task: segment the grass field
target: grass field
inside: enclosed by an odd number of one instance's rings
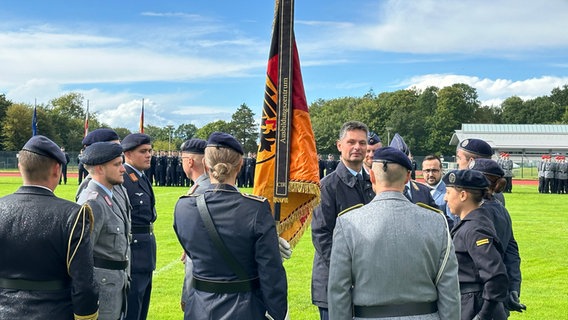
[[[515,234],[521,254],[523,278],[521,299],[529,309],[521,314],[515,313],[509,319],[539,320],[546,319],[568,319],[568,195],[538,194],[535,186],[525,186],[515,185],[511,194],[506,194],[507,207],[511,213]],[[158,219],[155,228],[158,245],[158,255],[157,268],[154,274],[153,288],[149,319],[157,320],[183,319],[179,306],[179,299],[183,274],[183,266],[179,259],[182,251],[173,232],[172,223],[173,208],[178,197],[185,192],[187,188],[156,187]],[[293,252],[292,259],[285,262],[289,284],[289,302],[291,319],[307,320],[312,319],[319,319],[316,307],[310,303],[310,285],[313,251],[309,229]],[[21,183],[21,179],[16,177],[0,177],[0,196],[14,192]],[[55,192],[59,196],[68,199],[73,199],[78,185],[72,184],[59,186]],[[70,178],[69,183],[77,180]]]

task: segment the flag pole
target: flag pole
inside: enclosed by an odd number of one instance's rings
[[[140,133],[144,133],[144,98],[142,98],[142,106],[140,119],[139,130]]]

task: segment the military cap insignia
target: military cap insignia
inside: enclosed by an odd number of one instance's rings
[[[456,180],[456,176],[453,172],[451,173],[450,173],[448,178],[449,182],[453,184],[453,182],[454,184]]]
[[[466,139],[464,140],[460,143],[461,148],[462,147],[466,147],[468,145],[469,141],[469,139]]]
[[[471,159],[468,165],[469,170],[470,169],[473,169],[475,166],[475,159]]]
[[[477,240],[476,243],[477,246],[481,246],[487,244],[489,244],[489,240],[488,238],[484,238],[484,239]]]
[[[253,194],[241,193],[242,195],[243,196],[247,198],[262,202],[267,201],[267,199],[265,197],[254,195]]]
[[[357,204],[348,208],[347,208],[342,211],[338,213],[338,217],[352,210],[362,207],[363,205],[364,204],[360,203],[358,204]]]

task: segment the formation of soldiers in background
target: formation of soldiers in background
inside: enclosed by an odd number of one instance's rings
[[[554,156],[554,162],[551,155],[542,155],[541,160],[538,164],[538,174],[539,182],[538,189],[539,193],[549,193],[566,194],[568,191],[568,164],[564,155],[558,155]]]
[[[497,162],[501,168],[504,172],[504,177],[507,183],[505,188],[504,188],[503,192],[510,193],[512,192],[512,186],[513,170],[514,166],[513,162],[510,158],[510,154],[502,152],[501,154],[500,152]]]
[[[181,153],[174,151],[166,152],[168,151],[159,150],[161,151],[154,151],[151,160],[151,167],[144,172],[153,186],[174,186],[189,187],[193,185],[193,182],[187,177],[182,168]],[[256,164],[256,153],[252,153],[248,152],[248,157],[244,158],[244,164],[238,178],[238,187],[248,188],[253,186],[255,166]],[[82,178],[79,174],[79,185],[81,182]]]

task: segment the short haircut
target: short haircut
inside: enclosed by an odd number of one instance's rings
[[[344,123],[341,128],[339,135],[339,140],[343,139],[348,131],[361,130],[365,132],[367,136],[369,131],[369,130],[366,124],[363,123],[358,121],[351,121]]]
[[[424,161],[428,161],[437,160],[440,164],[440,168],[442,168],[442,163],[441,159],[437,155],[431,154],[429,155],[428,155],[423,159],[423,163]]]
[[[32,181],[46,181],[51,173],[50,168],[59,162],[49,157],[25,150],[20,150],[18,159],[22,173],[26,178]]]
[[[409,171],[408,169],[399,164],[390,162],[386,164],[386,172],[384,166],[385,164],[381,162],[373,162],[372,169],[376,179],[381,182],[385,186],[398,186],[402,185],[406,182],[406,178]]]

